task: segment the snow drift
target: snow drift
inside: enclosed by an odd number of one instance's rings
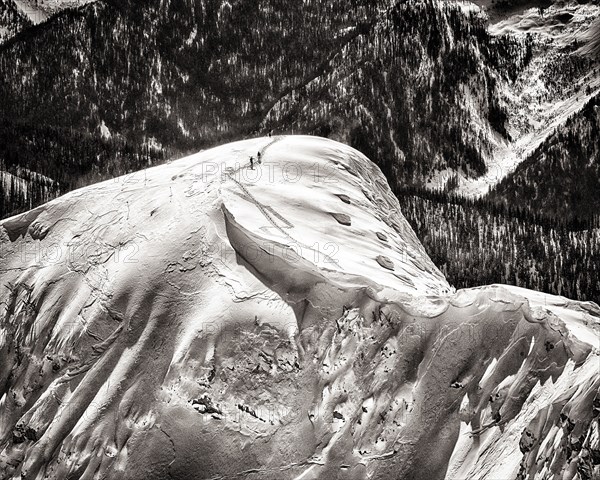
[[[360,153],[339,143],[312,137],[276,137],[232,143],[168,164],[82,189],[1,223],[0,395],[0,474],[2,478],[230,479],[365,479],[591,478],[598,474],[599,444],[598,306],[501,286],[454,291],[428,257],[403,217],[381,171]]]

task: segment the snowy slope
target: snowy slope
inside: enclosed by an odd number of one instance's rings
[[[21,12],[28,17],[33,24],[37,24],[47,20],[50,16],[68,8],[77,8],[96,0],[45,0],[41,2],[34,0],[13,0]]]
[[[44,0],[41,2],[38,0],[0,0],[0,44],[10,39],[20,32],[32,26],[46,21],[52,16],[66,9],[75,9],[90,3],[96,0]]]
[[[0,299],[0,478],[86,478],[163,479],[240,478],[262,479],[373,478],[514,478],[519,469],[551,479],[549,472],[586,467],[598,452],[598,307],[496,286],[454,292],[417,241],[379,169],[360,153],[342,144],[314,137],[274,137],[232,143],[168,164],[72,192],[30,212],[1,222]],[[580,449],[562,445],[586,433]]]

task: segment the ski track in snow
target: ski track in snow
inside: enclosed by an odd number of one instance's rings
[[[594,449],[592,406],[600,381],[597,374],[600,309],[595,305],[498,285],[454,292],[425,253],[403,216],[380,170],[359,152],[339,143],[315,137],[291,136],[247,140],[218,147],[180,160],[72,192],[34,210],[0,222],[0,446],[0,475],[4,478],[86,478],[95,475],[130,480],[150,471],[158,478],[349,479],[396,478],[399,471],[413,480],[502,478],[539,464],[544,480],[566,466],[560,434],[573,441],[587,434],[586,449]],[[249,170],[249,157],[260,151],[262,163]],[[587,459],[578,454],[571,461],[584,465]]]

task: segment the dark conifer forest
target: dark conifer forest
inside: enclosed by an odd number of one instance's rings
[[[596,301],[600,300],[600,96],[597,95],[545,140],[523,163],[480,200],[466,199],[446,191],[433,192],[422,189],[401,188],[396,191],[404,213],[431,257],[457,288],[494,283],[506,283],[577,299]]]
[[[457,288],[496,283],[510,284],[576,299],[597,301],[600,296],[600,215],[596,214],[583,221],[564,222],[562,218],[535,214],[524,208],[508,207],[486,199],[474,201],[439,192],[405,190],[398,195],[403,212],[434,262]]]
[[[485,174],[495,145],[511,141],[508,101],[502,89],[514,82],[531,63],[535,48],[531,36],[490,35],[485,16],[451,2],[431,0],[388,1],[378,0],[224,2],[220,0],[170,0],[141,2],[109,0],[63,11],[38,26],[22,21],[0,46],[0,216],[4,218],[31,208],[74,189],[163,162],[226,141],[273,132],[321,135],[345,142],[365,153],[381,167],[427,252],[457,288],[497,282],[513,284],[579,299],[599,300],[600,98],[598,94],[560,126],[486,196],[475,201],[455,193],[459,175],[472,179]],[[599,69],[597,60],[572,56],[553,66],[568,85],[568,75]],[[445,169],[457,175],[437,190],[425,186],[432,176]],[[16,16],[12,0],[1,0],[0,16]]]
[[[556,218],[560,222],[567,223],[573,220],[581,220],[584,224],[600,213],[600,95],[596,96],[586,103],[583,109],[571,117],[544,142],[523,162],[519,165],[513,174],[508,176],[495,186],[488,196],[491,200],[509,205],[516,205],[532,213]]]
[[[505,115],[496,90],[499,79],[513,77],[528,62],[528,42],[488,35],[484,19],[450,4],[441,4],[433,0],[403,2],[348,0],[331,3],[314,0],[291,5],[277,0],[229,3],[218,0],[172,0],[163,2],[93,3],[76,10],[66,10],[44,23],[25,30],[0,46],[0,125],[18,125],[21,130],[43,128],[64,129],[83,139],[86,158],[72,161],[87,165],[69,185],[75,185],[110,174],[108,167],[95,166],[100,176],[90,174],[93,164],[107,157],[104,151],[116,148],[103,140],[109,135],[142,152],[147,144],[176,156],[225,141],[273,131],[281,133],[306,133],[332,137],[357,147],[390,173],[389,180],[397,185],[420,184],[432,171],[446,166],[476,175],[485,171],[484,153],[490,150],[490,142],[473,119],[473,109],[497,134],[506,136]],[[32,170],[30,152],[8,152],[4,142],[0,156],[12,156],[10,162]],[[40,173],[60,182],[66,190],[65,178],[54,178],[49,171],[55,168],[52,160],[36,162]],[[121,157],[122,171],[139,167],[137,155]],[[1,215],[12,214],[9,201]],[[472,100],[465,105],[465,94]]]

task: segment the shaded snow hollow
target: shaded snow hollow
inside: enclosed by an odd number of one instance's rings
[[[313,137],[273,137],[229,144],[168,164],[75,191],[27,213],[1,221],[0,414],[0,478],[247,479],[449,479],[514,478],[520,472],[534,478],[571,478],[584,469],[593,469],[599,442],[598,306],[496,285],[454,292],[417,241],[379,169],[356,150],[332,141]]]

